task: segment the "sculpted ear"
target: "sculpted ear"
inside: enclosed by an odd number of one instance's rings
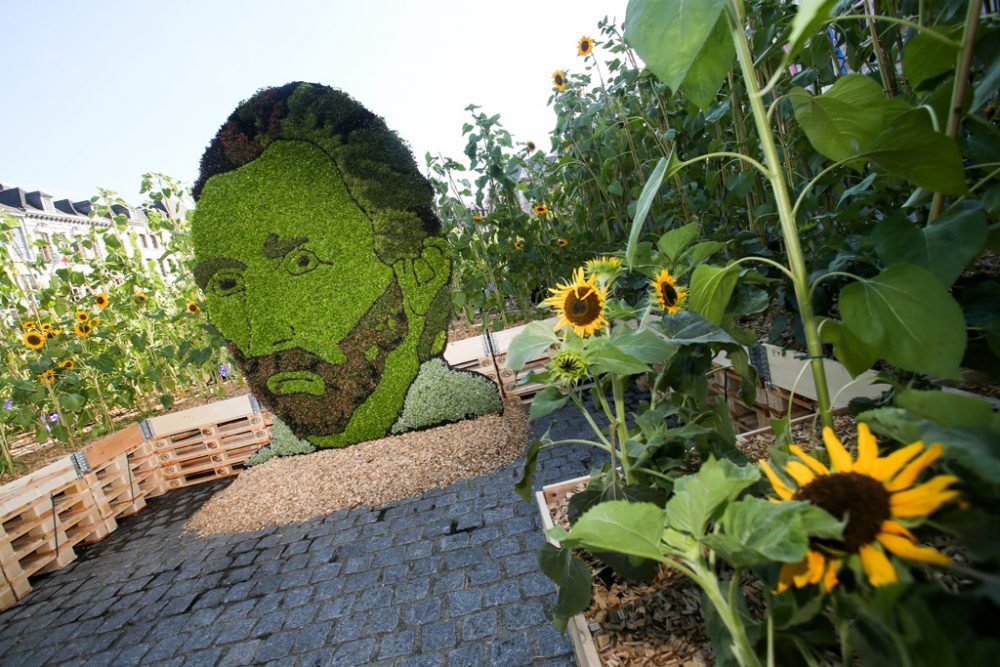
[[[372,217],[375,252],[385,264],[393,265],[404,259],[414,260],[420,257],[423,250],[423,242],[428,237],[419,217],[414,212],[395,209],[382,209]]]

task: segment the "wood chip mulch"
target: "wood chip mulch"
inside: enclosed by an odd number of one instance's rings
[[[341,449],[322,450],[312,454],[274,459],[246,470],[228,487],[211,498],[189,521],[185,528],[204,534],[252,531],[270,526],[302,522],[310,518],[361,505],[375,508],[465,479],[493,472],[511,463],[521,455],[529,435],[527,413],[517,401],[505,403],[503,413],[358,444]]]

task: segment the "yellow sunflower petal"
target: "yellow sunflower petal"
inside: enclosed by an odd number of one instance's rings
[[[785,466],[785,470],[796,482],[800,487],[804,486],[815,480],[815,474],[805,465],[798,461],[792,460]]]
[[[905,467],[886,487],[890,491],[899,491],[908,488],[924,470],[940,457],[943,452],[942,445],[935,443]]]
[[[839,561],[832,559],[828,561],[827,568],[823,578],[823,586],[826,592],[830,592],[835,587],[838,582],[837,572],[839,568]]]
[[[791,452],[805,463],[812,471],[818,475],[829,475],[830,471],[822,462],[803,451],[798,445],[791,445],[789,448]]]
[[[870,472],[871,476],[880,481],[886,482],[896,475],[903,466],[923,450],[924,446],[923,441],[918,441],[902,448],[884,457],[878,459]]]
[[[881,586],[898,582],[898,577],[889,559],[879,550],[868,544],[861,546],[858,552],[862,563],[862,567],[870,582],[874,586]]]
[[[959,482],[958,478],[950,475],[939,475],[927,482],[911,489],[895,493],[890,496],[891,514],[896,517],[906,517],[925,516],[935,511],[942,505],[958,496],[959,492],[955,490],[947,490],[950,485]]]
[[[784,500],[791,500],[794,494],[788,487],[774,472],[770,465],[767,461],[762,460],[758,463],[764,471],[778,496]]]
[[[939,565],[949,565],[952,559],[933,548],[919,545],[906,537],[887,533],[880,533],[876,538],[884,547],[897,556],[907,559]]]
[[[852,471],[863,474],[869,474],[878,458],[878,447],[876,439],[866,424],[860,421],[857,426],[858,432],[858,457]]]
[[[885,533],[907,537],[916,542],[915,536],[910,531],[900,524],[895,521],[887,520],[882,523],[880,530],[880,534]]]
[[[798,589],[806,584],[799,581],[805,581],[804,577],[808,577],[809,565],[808,554],[807,558],[797,563],[785,563],[780,570],[778,586],[774,591],[778,595],[794,585]]]
[[[839,473],[850,472],[852,469],[852,461],[850,453],[846,450],[830,427],[824,427],[823,432],[823,438],[834,468]]]
[[[822,579],[824,574],[826,563],[826,559],[821,553],[811,550],[808,551],[806,560],[808,568],[800,584],[797,578],[796,583],[797,587],[803,587],[808,584],[814,584],[819,583]]]

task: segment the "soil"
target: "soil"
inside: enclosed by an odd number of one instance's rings
[[[270,526],[302,522],[310,518],[361,505],[375,508],[465,479],[489,473],[511,463],[521,455],[529,434],[527,412],[516,400],[505,404],[503,412],[457,423],[312,454],[274,459],[243,471],[234,483],[211,498],[189,521],[186,528],[203,534],[251,531]]]

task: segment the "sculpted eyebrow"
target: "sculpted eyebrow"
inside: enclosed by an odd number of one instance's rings
[[[217,271],[224,269],[231,268],[245,271],[246,267],[244,263],[238,260],[227,258],[212,258],[198,263],[193,270],[194,277],[197,285],[202,289],[206,289],[211,278]]]
[[[290,252],[299,246],[308,242],[310,238],[302,236],[294,237],[283,241],[276,233],[271,233],[264,242],[263,251],[264,257],[268,259],[278,259],[285,256]]]

